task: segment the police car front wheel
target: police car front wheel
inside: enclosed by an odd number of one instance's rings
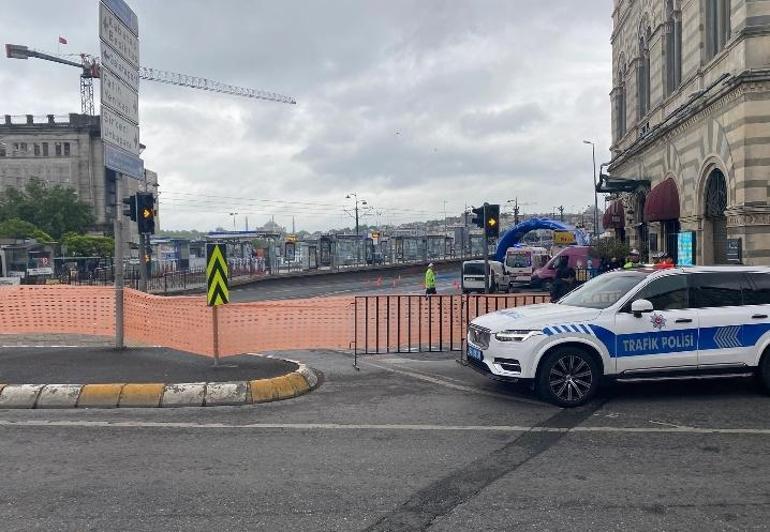
[[[757,372],[762,385],[763,385],[766,392],[770,395],[770,352],[765,352],[763,356]]]
[[[598,387],[600,375],[599,366],[592,356],[580,348],[566,346],[554,350],[545,357],[537,381],[537,391],[541,398],[562,407],[573,407],[582,405],[594,396]]]

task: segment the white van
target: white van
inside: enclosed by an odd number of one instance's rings
[[[510,282],[513,283],[530,285],[532,279],[532,275],[534,271],[544,266],[551,257],[547,250],[541,247],[510,247],[506,252],[506,256],[504,265],[506,274],[510,277]]]
[[[485,287],[484,274],[484,260],[472,260],[463,262],[462,269],[462,293],[479,292],[484,292]],[[509,278],[506,274],[502,262],[490,260],[488,261],[490,273],[490,282],[489,280],[490,293],[501,291],[508,291],[510,283]]]

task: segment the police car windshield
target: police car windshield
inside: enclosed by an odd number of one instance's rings
[[[639,271],[605,273],[587,282],[558,301],[558,304],[599,309],[604,309],[610,307],[641,282],[650,273]]]

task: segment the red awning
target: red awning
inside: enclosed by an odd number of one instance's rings
[[[625,216],[622,201],[618,200],[611,202],[603,215],[603,227],[606,229],[621,229],[625,227]]]
[[[679,218],[680,214],[680,206],[678,190],[675,182],[673,178],[668,178],[652,188],[645,201],[644,214],[644,220],[648,222],[657,221],[675,220]]]

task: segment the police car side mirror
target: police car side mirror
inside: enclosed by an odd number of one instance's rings
[[[644,313],[650,313],[654,311],[653,304],[649,301],[644,299],[634,300],[631,306],[631,310],[633,314],[636,318],[641,318]]]

